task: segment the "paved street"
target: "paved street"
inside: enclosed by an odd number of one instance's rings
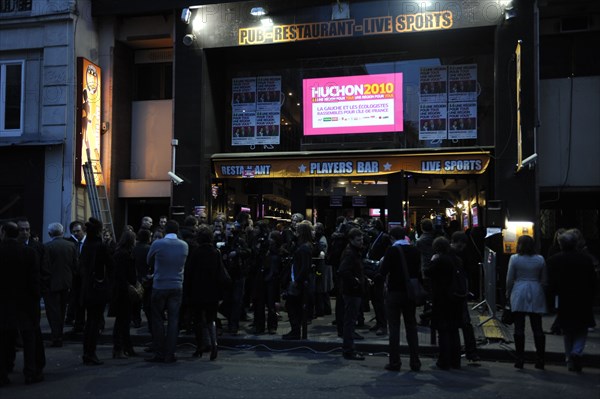
[[[184,398],[198,397],[241,398],[359,398],[378,397],[447,398],[560,398],[597,399],[600,391],[600,368],[586,368],[582,374],[569,373],[564,366],[548,365],[546,371],[535,370],[530,364],[522,371],[515,370],[510,363],[489,362],[467,365],[463,359],[463,369],[448,372],[437,370],[431,357],[423,358],[423,369],[419,374],[407,371],[407,366],[399,373],[385,371],[383,367],[387,360],[384,356],[375,354],[363,362],[344,361],[339,352],[321,353],[302,349],[278,352],[247,350],[222,350],[216,362],[210,362],[206,355],[200,359],[191,358],[192,347],[184,344],[178,348],[178,362],[171,364],[153,364],[144,362],[141,356],[124,360],[110,360],[111,347],[106,345],[99,348],[98,355],[106,364],[97,367],[83,366],[80,362],[81,344],[73,343],[61,348],[47,348],[46,382],[25,386],[20,371],[10,375],[13,384],[0,390],[0,397],[13,399],[24,398]],[[22,353],[18,353],[17,370],[21,369]]]

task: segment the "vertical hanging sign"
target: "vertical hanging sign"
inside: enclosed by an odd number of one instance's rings
[[[79,181],[82,186],[86,184],[82,169],[82,165],[89,161],[92,165],[94,171],[101,171],[100,165],[101,143],[100,139],[101,121],[101,68],[85,58],[78,57],[77,112],[77,132],[76,155],[76,181]]]

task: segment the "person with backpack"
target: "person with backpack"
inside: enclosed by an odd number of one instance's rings
[[[444,237],[438,237],[433,242],[432,246],[434,254],[430,266],[425,275],[431,280],[432,292],[432,308],[431,325],[438,331],[439,345],[439,354],[436,364],[441,370],[460,369],[461,365],[460,342],[459,329],[462,324],[464,302],[466,295],[466,280],[461,270],[460,261],[456,255],[452,253],[449,240]]]

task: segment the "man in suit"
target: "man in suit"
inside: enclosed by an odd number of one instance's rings
[[[77,269],[73,269],[72,283],[68,301],[68,306],[65,324],[69,325],[73,325],[72,333],[82,333],[85,322],[85,312],[80,303],[81,283],[81,278]],[[77,220],[70,223],[69,227],[70,235],[67,239],[75,245],[79,257],[80,253],[86,238],[83,222]]]
[[[46,314],[51,330],[52,342],[50,347],[62,347],[63,333],[65,314],[68,297],[72,284],[73,273],[77,270],[78,258],[78,252],[74,243],[63,238],[64,229],[61,223],[51,223],[48,227],[48,234],[52,240],[44,245],[48,257],[50,273],[50,280],[48,289],[44,295]]]
[[[11,287],[6,288],[14,299],[16,312],[16,325],[23,341],[23,350],[25,383],[29,384],[43,381],[43,369],[45,365],[45,355],[41,337],[40,322],[40,307],[41,289],[40,264],[37,251],[18,240],[24,236],[22,229],[28,229],[28,222],[18,221],[18,226],[11,222],[3,226],[3,238],[0,251],[0,259],[3,276]]]

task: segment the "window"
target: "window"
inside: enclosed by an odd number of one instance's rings
[[[0,3],[0,13],[10,13],[28,11],[32,11],[32,0],[2,0]]]
[[[5,136],[20,135],[23,129],[24,89],[24,61],[7,61],[5,62],[0,62],[0,134]]]

